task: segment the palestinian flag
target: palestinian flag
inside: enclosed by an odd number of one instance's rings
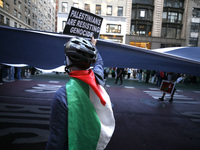
[[[114,131],[115,125],[115,120],[113,114],[110,98],[105,90],[101,85],[97,84],[95,78],[94,74],[92,70],[83,70],[79,71],[74,71],[70,73],[70,81],[66,85],[67,96],[68,104],[68,140],[69,150],[103,150],[107,145]]]

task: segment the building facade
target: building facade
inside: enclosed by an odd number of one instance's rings
[[[1,25],[4,25],[19,28],[23,28],[39,30],[46,31],[55,32],[55,0],[0,0],[0,21]]]
[[[126,43],[131,45],[149,49],[162,48],[168,47],[191,46],[200,46],[199,42],[200,12],[199,6],[200,0],[132,0],[131,5],[129,5],[131,11],[131,15],[126,19],[131,20],[129,24],[130,28],[126,35]]]
[[[5,25],[15,27],[33,29],[45,31],[56,32],[62,33],[65,26],[70,9],[73,6],[90,12],[98,15],[104,17],[100,33],[100,39],[106,39],[121,43],[129,44],[131,45],[149,49],[183,46],[200,46],[200,0],[0,0],[0,25]]]
[[[187,26],[188,24],[188,30],[186,30],[186,45],[190,46],[199,47],[200,47],[200,0],[195,0],[191,1],[188,5],[188,12],[187,14],[188,22]]]
[[[100,38],[110,40],[121,43],[125,43],[125,39],[127,22],[126,15],[127,5],[127,1],[125,0],[57,0],[58,7],[57,18],[57,32],[62,33],[64,29],[71,6],[76,7],[85,10],[103,17],[103,20],[100,33]]]

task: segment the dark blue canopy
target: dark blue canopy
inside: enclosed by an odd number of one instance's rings
[[[123,44],[116,43],[104,40],[98,40],[97,47],[104,60],[104,65],[108,67],[138,68],[141,69],[156,70],[170,72],[180,73],[184,73],[189,75],[193,75],[200,76],[200,47],[185,47],[166,49],[149,50],[141,48]],[[1,44],[0,51],[0,63],[19,64],[25,64],[39,68],[44,69],[53,69],[63,65],[64,63],[64,44],[72,37],[70,36],[61,34],[31,30],[0,26],[0,40]]]

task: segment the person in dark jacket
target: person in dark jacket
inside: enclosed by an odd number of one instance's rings
[[[117,77],[115,83],[116,85],[119,79],[120,79],[120,83],[121,81],[120,85],[123,85],[123,78],[124,68],[117,68]]]
[[[50,121],[50,134],[49,139],[47,143],[46,150],[90,150],[99,149],[103,150],[107,145],[114,131],[115,126],[115,122],[111,104],[109,96],[103,88],[105,84],[103,74],[103,61],[95,46],[96,40],[92,39],[92,43],[89,41],[79,37],[75,37],[68,41],[65,46],[66,66],[66,70],[68,71],[70,78],[69,82],[58,90],[55,95],[52,105]],[[94,66],[93,70],[89,69],[94,62]],[[103,124],[105,126],[100,126]]]

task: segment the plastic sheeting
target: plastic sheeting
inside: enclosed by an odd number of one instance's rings
[[[180,73],[184,73],[184,74],[200,76],[200,47],[185,47],[165,49],[149,50],[137,47],[112,42],[104,40],[98,40],[97,47],[104,61],[104,66],[109,67],[114,67],[133,68],[153,70],[160,71]],[[31,30],[21,29],[16,29],[16,28],[0,26],[0,63],[17,64],[25,64],[39,68],[44,69],[53,69],[62,66],[64,63],[64,44],[72,37],[70,36],[61,34]]]

